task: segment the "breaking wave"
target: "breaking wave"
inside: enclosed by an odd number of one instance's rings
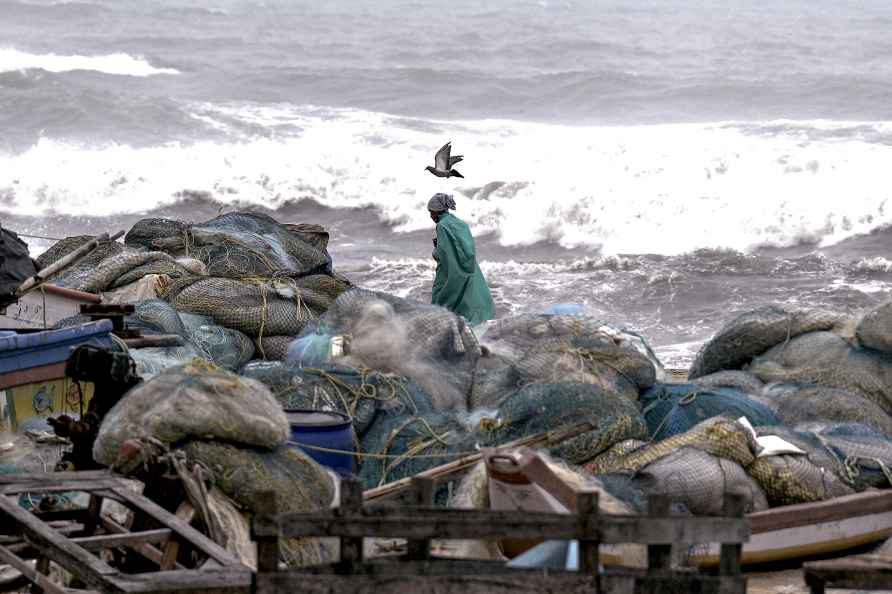
[[[156,68],[143,58],[123,53],[119,53],[95,56],[44,54],[33,54],[7,48],[0,50],[0,72],[8,72],[38,69],[55,73],[74,71],[92,71],[114,75],[121,75],[141,77],[164,74],[179,74],[178,70],[170,68]]]

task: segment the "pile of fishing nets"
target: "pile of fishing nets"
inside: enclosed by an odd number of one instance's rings
[[[302,512],[324,509],[331,506],[336,486],[332,475],[301,451],[286,444],[291,433],[288,420],[279,403],[262,383],[197,360],[179,367],[174,367],[129,391],[104,418],[92,453],[97,461],[125,473],[139,472],[146,463],[182,460],[191,468],[200,467],[210,486],[217,488],[244,514],[257,513],[258,494],[264,491],[275,492],[280,510]],[[283,560],[294,566],[331,562],[334,558],[334,550],[317,538],[283,541]]]

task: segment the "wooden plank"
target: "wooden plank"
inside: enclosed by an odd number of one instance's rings
[[[742,543],[736,542],[722,542],[720,549],[720,561],[719,572],[720,576],[739,576],[741,572]],[[744,514],[744,499],[742,495],[737,493],[725,493],[723,504],[723,511],[730,518],[743,518]]]
[[[647,547],[648,561],[648,568],[651,570],[669,570],[671,565],[672,543],[668,544],[652,544]],[[671,500],[669,496],[665,494],[654,493],[648,496],[648,517],[660,517],[669,515],[671,504]]]
[[[362,516],[351,517],[349,523],[333,512],[281,514],[278,518],[281,535],[290,538],[306,536],[407,538],[405,539],[459,539],[498,538],[508,534],[515,538],[570,539],[586,538],[599,533],[601,543],[680,544],[695,544],[715,542],[745,542],[750,533],[745,520],[717,517],[691,517],[647,518],[635,516],[600,516],[597,522],[582,527],[575,516],[541,512],[474,510],[435,508],[409,509],[387,509],[365,508]],[[257,526],[257,535],[264,535],[263,530],[275,529],[275,526]]]
[[[344,525],[350,525],[359,520],[363,510],[363,495],[361,483],[357,480],[346,480],[341,482],[340,501],[339,508],[332,513],[332,517],[336,517],[338,522]],[[343,535],[340,542],[340,557],[339,570],[347,573],[356,572],[363,562],[363,539],[364,533],[350,535]]]
[[[0,497],[0,516],[5,515],[17,523],[30,542],[40,549],[49,558],[79,578],[88,585],[104,591],[110,586],[106,578],[117,572],[105,563],[69,541],[60,537],[54,530],[6,497]]]
[[[260,514],[256,514],[252,526],[252,539],[256,541],[257,551],[257,572],[263,572],[277,571],[280,557],[278,530],[275,522],[278,506],[275,492],[271,491],[258,492],[256,509],[264,511]],[[275,527],[265,535],[258,535],[254,526],[271,524]]]
[[[170,529],[157,529],[140,532],[82,537],[71,539],[74,543],[89,551],[93,551],[121,547],[130,547],[133,545],[165,542],[170,536],[172,532]]]
[[[242,565],[240,568],[231,567],[209,570],[186,570],[159,572],[140,574],[118,574],[113,580],[116,588],[128,594],[242,594],[250,594],[252,579],[251,571]]]
[[[146,514],[173,531],[198,550],[226,566],[231,565],[241,566],[240,562],[222,547],[169,512],[165,510],[144,496],[133,492],[121,486],[111,489],[117,494]]]
[[[92,471],[62,472],[38,472],[0,475],[0,485],[9,484],[15,484],[21,482],[43,482],[50,483],[64,481],[81,481],[88,482],[98,480],[115,479],[116,475],[112,474],[109,470],[96,470]]]
[[[32,567],[27,562],[8,550],[6,547],[0,546],[0,561],[12,567],[21,573],[27,579],[48,594],[66,594],[65,590],[53,582],[47,577]]]
[[[180,547],[180,542],[175,534],[170,537],[162,548],[163,554],[159,569],[162,571],[168,571],[175,568],[176,562]],[[195,510],[189,502],[182,502],[175,515],[179,520],[183,521],[186,525],[190,525],[196,514]]]
[[[791,505],[753,513],[747,515],[753,534],[826,522],[852,517],[892,511],[892,490],[859,493],[835,498],[820,502]]]
[[[599,520],[599,493],[595,491],[585,491],[578,493],[576,506],[577,510],[577,519],[582,531],[593,525],[597,525]],[[587,575],[597,574],[599,567],[599,554],[600,542],[597,534],[590,534],[588,538],[579,538],[579,555],[580,559],[579,568],[580,572]]]
[[[498,446],[496,450],[503,450],[536,445],[544,443],[557,443],[591,430],[593,427],[591,423],[583,422],[567,428],[549,432],[544,432],[523,438]],[[416,474],[414,477],[437,479],[441,482],[448,480],[455,475],[462,474],[481,461],[483,456],[482,451]],[[364,501],[382,500],[397,496],[402,492],[410,488],[412,477],[407,477],[364,492]]]
[[[122,339],[128,348],[173,347],[184,345],[184,339],[178,335],[150,335],[137,338],[132,338]]]
[[[412,482],[414,499],[414,504],[418,506],[433,506],[437,483],[435,479],[420,477],[414,477]],[[407,557],[412,560],[426,560],[430,558],[430,540],[426,539],[419,540],[410,540],[407,544]]]

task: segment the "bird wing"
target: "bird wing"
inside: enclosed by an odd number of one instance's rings
[[[449,159],[449,168],[450,168],[457,163],[463,160],[463,156],[462,155],[458,155],[456,156],[450,156]]]
[[[448,171],[450,168],[449,164],[451,148],[451,142],[447,142],[437,152],[435,156],[435,168],[442,171]]]

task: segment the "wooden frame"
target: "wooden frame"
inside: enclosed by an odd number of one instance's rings
[[[255,516],[251,531],[257,543],[258,568],[253,587],[258,594],[283,594],[287,592],[325,592],[333,594],[374,590],[377,594],[420,591],[469,594],[488,592],[580,592],[622,594],[653,592],[719,592],[727,594],[744,594],[747,581],[740,574],[740,550],[750,531],[743,517],[743,499],[736,495],[726,498],[726,517],[675,517],[668,515],[669,498],[654,495],[649,516],[627,516],[599,515],[597,492],[576,493],[576,514],[451,509],[431,506],[436,485],[435,478],[416,478],[413,483],[416,506],[364,506],[360,483],[351,480],[342,483],[340,508],[326,512],[278,514],[274,494],[265,492],[258,508],[270,511]],[[580,572],[512,569],[499,562],[431,559],[430,539],[489,539],[509,535],[516,538],[577,539],[580,545]],[[340,537],[341,555],[339,563],[290,571],[279,571],[279,538]],[[671,544],[694,544],[706,542],[722,542],[722,562],[718,576],[671,571],[669,564]],[[649,564],[647,572],[598,572],[600,543],[630,543],[648,544]],[[409,551],[403,559],[363,562],[363,537],[407,538]]]
[[[52,560],[90,588],[109,593],[213,592],[246,593],[251,583],[250,570],[224,549],[189,525],[192,514],[189,503],[183,503],[176,514],[171,513],[142,495],[134,492],[120,479],[105,470],[71,473],[41,473],[0,476],[0,561],[17,569],[37,590],[51,594],[63,594],[67,591],[44,576]],[[56,512],[28,511],[18,505],[18,495],[24,493],[82,492],[90,494],[88,507]],[[157,572],[129,574],[108,564],[94,553],[106,549],[126,548],[134,551],[157,567]],[[100,514],[103,499],[114,500],[134,512],[134,525],[153,523],[157,525],[136,532]],[[180,546],[188,546],[208,560],[203,564],[210,569],[187,568],[176,561]],[[28,559],[37,559],[36,569],[30,566]]]

